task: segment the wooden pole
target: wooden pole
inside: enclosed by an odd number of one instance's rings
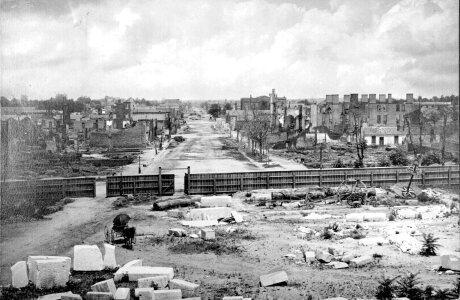
[[[190,185],[191,180],[190,176],[191,178],[190,170],[190,166],[188,166],[187,169],[187,187],[186,191],[185,191],[187,195],[190,193],[191,186]]]
[[[162,168],[160,167],[159,166],[158,182],[158,188],[159,188],[158,192],[159,196],[162,196]]]

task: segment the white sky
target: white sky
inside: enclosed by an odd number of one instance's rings
[[[277,1],[273,0],[119,0],[83,1],[67,0],[33,1],[3,0],[1,10],[1,94],[8,97],[28,95],[30,99],[51,97],[59,93],[64,93],[73,98],[83,95],[98,98],[106,95],[152,99],[172,98],[191,99],[236,99],[250,95],[267,95],[274,87],[280,96],[292,98],[324,97],[328,94],[371,93],[391,93],[396,97],[404,97],[405,93],[425,96],[459,94],[459,0],[453,0],[304,0]]]

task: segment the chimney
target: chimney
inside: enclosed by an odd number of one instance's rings
[[[302,109],[302,105],[299,105],[299,128],[300,132],[302,130],[303,116]]]
[[[409,103],[413,103],[413,95],[412,93],[408,93],[407,95],[406,93],[406,102]]]
[[[379,94],[379,103],[385,103],[386,98],[385,95],[386,94]]]
[[[371,103],[375,104],[376,102],[376,94],[369,94],[369,103]]]
[[[357,94],[350,94],[350,102],[356,104],[359,102],[359,95]]]
[[[369,100],[368,94],[362,94],[361,97],[361,102],[363,103],[367,103]]]
[[[332,103],[334,104],[338,104],[339,102],[339,95],[337,94],[331,95],[332,97]]]
[[[326,103],[332,103],[332,95],[326,95]]]
[[[390,103],[392,103],[393,102],[392,95],[393,94],[388,94],[387,102]]]
[[[350,101],[351,96],[349,95],[344,95],[344,103],[349,103]]]

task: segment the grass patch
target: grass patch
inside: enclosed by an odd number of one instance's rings
[[[243,250],[233,242],[229,240],[219,239],[208,241],[197,239],[195,240],[189,240],[184,243],[177,244],[169,247],[168,249],[172,252],[178,254],[186,254],[209,253],[213,253],[217,255],[230,254],[239,253]]]

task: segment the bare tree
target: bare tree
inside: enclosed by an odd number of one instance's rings
[[[270,114],[265,111],[257,110],[245,110],[243,123],[242,126],[243,131],[247,134],[248,138],[254,143],[259,146],[260,154],[263,155],[263,150],[267,143],[267,138],[270,132]],[[252,147],[253,152],[255,147]]]
[[[363,131],[362,129],[365,118],[364,114],[365,110],[358,104],[352,104],[349,112],[350,118],[350,122],[349,133],[351,134],[356,150],[358,160],[355,166],[359,168],[364,167],[364,163],[365,151],[367,148],[367,143],[363,135]]]

